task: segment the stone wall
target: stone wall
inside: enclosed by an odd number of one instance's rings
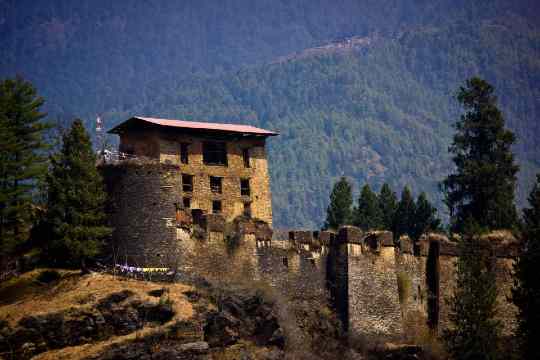
[[[100,166],[104,176],[108,194],[107,210],[109,223],[113,228],[113,242],[110,247],[111,255],[115,263],[125,263],[138,266],[172,266],[178,261],[176,233],[175,205],[179,200],[175,189],[179,186],[174,183],[175,178],[168,175],[177,171],[176,167],[153,162],[125,161],[120,164]]]
[[[411,239],[402,236],[397,246],[393,244],[391,233],[385,232],[364,233],[359,229],[348,226],[340,229],[335,242],[330,248],[328,275],[330,282],[334,284],[333,300],[340,318],[347,324],[346,328],[349,332],[379,339],[389,339],[419,336],[433,331],[440,332],[449,326],[449,309],[448,302],[454,293],[456,270],[455,266],[458,254],[457,243],[440,234],[430,234],[420,239],[417,255],[414,254]],[[488,235],[486,240],[495,248],[495,270],[499,292],[498,297],[498,319],[503,323],[503,333],[509,335],[514,331],[516,323],[516,308],[511,301],[511,290],[513,285],[512,274],[514,259],[517,253],[517,240],[508,234]],[[295,236],[303,236],[303,232]]]
[[[485,235],[483,241],[487,241],[494,247],[495,263],[495,272],[498,289],[497,306],[497,315],[503,326],[503,334],[508,335],[513,333],[516,327],[516,321],[517,309],[511,300],[512,295],[513,279],[512,275],[515,258],[517,254],[517,241],[510,233],[500,234],[495,234]],[[440,285],[439,314],[440,328],[443,329],[449,326],[449,310],[448,302],[452,297],[456,285],[455,278],[455,267],[457,260],[457,244],[448,240],[444,237],[440,237],[435,238],[431,236],[430,241],[436,241],[440,242]]]
[[[272,218],[270,183],[264,138],[202,135],[192,135],[182,132],[153,130],[149,133],[132,132],[121,135],[120,150],[128,151],[138,156],[143,156],[158,160],[163,163],[176,166],[177,171],[174,175],[179,180],[179,188],[175,190],[184,198],[190,199],[192,209],[200,209],[207,213],[212,213],[212,201],[221,201],[222,213],[228,222],[244,213],[245,207],[250,207],[251,216],[271,224]],[[203,163],[203,141],[221,141],[226,143],[227,159],[227,165],[208,165]],[[181,174],[193,175],[193,191],[182,191]],[[210,183],[210,176],[222,178],[222,192],[218,193],[211,190]],[[182,163],[180,157],[180,143],[188,143],[188,164]],[[250,195],[241,195],[240,186],[241,179],[249,179]],[[243,152],[246,148],[249,154],[249,168],[244,165]]]
[[[338,242],[346,245],[347,266],[348,310],[348,329],[350,333],[361,334],[368,337],[390,337],[401,334],[402,329],[401,316],[401,311],[398,292],[398,283],[396,279],[396,258],[391,233],[383,232],[364,233],[358,228],[348,226],[340,229],[338,236]]]
[[[389,340],[416,332],[442,329],[448,326],[448,301],[454,292],[455,282],[456,243],[441,235],[431,234],[422,238],[415,255],[410,240],[403,236],[395,246],[390,232],[364,232],[353,226],[342,227],[337,233],[325,231],[290,231],[286,237],[280,232],[273,239],[271,228],[263,222],[240,217],[231,222],[222,216],[194,211],[190,214],[183,211],[178,214],[176,205],[182,201],[180,167],[175,163],[127,161],[120,164],[102,166],[109,193],[109,219],[114,228],[114,257],[118,263],[126,262],[131,265],[178,267],[185,274],[198,274],[217,281],[239,281],[254,286],[267,286],[285,299],[307,302],[317,306],[328,304],[333,307],[345,330],[349,332]],[[497,279],[500,291],[499,298],[500,316],[507,334],[514,330],[516,309],[508,300],[511,295],[513,258],[515,254],[515,239],[508,242],[507,234],[500,239],[489,239],[495,245]]]

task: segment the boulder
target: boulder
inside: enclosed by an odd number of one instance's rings
[[[207,352],[209,348],[209,344],[207,342],[203,341],[196,341],[198,342],[193,342],[180,345],[179,350],[182,352],[196,353],[198,354],[205,353]]]

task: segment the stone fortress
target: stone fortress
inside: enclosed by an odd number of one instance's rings
[[[414,327],[416,332],[439,331],[448,326],[448,300],[453,295],[457,244],[440,234],[426,234],[415,247],[406,236],[395,244],[391,233],[382,231],[366,232],[352,226],[345,226],[336,231],[271,231],[272,216],[268,169],[265,151],[265,139],[278,133],[248,126],[204,123],[134,117],[109,131],[120,135],[120,150],[124,156],[101,165],[109,196],[108,212],[113,232],[113,254],[115,262],[141,266],[170,267],[219,279],[239,277],[265,282],[286,296],[316,301],[328,298],[346,332],[381,339],[401,338]],[[496,233],[485,236],[495,246],[493,255],[499,288],[499,316],[507,334],[514,330],[516,309],[510,300],[512,284],[512,265],[517,252],[517,240],[507,233]]]

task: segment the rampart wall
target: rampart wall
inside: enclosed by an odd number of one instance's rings
[[[415,254],[410,239],[402,237],[396,246],[389,232],[363,232],[359,228],[348,226],[340,228],[338,232],[310,231],[272,232],[267,224],[243,218],[228,223],[220,215],[179,212],[173,205],[181,200],[180,186],[175,165],[158,164],[141,166],[127,162],[119,166],[103,166],[109,197],[108,211],[111,224],[114,228],[114,262],[137,265],[175,267],[185,274],[200,274],[210,279],[244,281],[270,287],[287,298],[315,304],[323,303],[332,305],[346,332],[391,339],[401,337],[408,332],[431,328],[437,330],[447,327],[449,310],[447,303],[454,291],[455,283],[456,243],[439,234],[430,234],[422,238]],[[507,234],[490,234],[486,240],[494,244],[495,268],[500,291],[498,300],[499,317],[507,334],[514,330],[516,309],[510,301],[512,284],[512,268],[516,250],[516,240]]]
[[[196,262],[190,269],[199,272],[203,269],[212,269],[204,274],[214,271],[214,276],[245,278],[263,281],[284,294],[307,301],[328,300],[342,322],[345,331],[367,337],[392,340],[417,332],[439,331],[449,326],[449,307],[447,303],[453,295],[455,283],[456,244],[440,234],[431,234],[422,239],[418,254],[414,254],[410,239],[402,238],[399,246],[394,246],[391,233],[382,231],[365,233],[356,227],[347,226],[334,233],[329,232],[291,231],[287,239],[282,236],[263,241],[253,234],[244,235],[236,250],[228,253],[225,239],[214,237],[208,242],[187,237],[187,243],[200,241],[198,246],[190,247],[191,254],[189,258]],[[510,334],[515,327],[516,308],[510,301],[512,284],[511,272],[515,251],[508,247],[502,247],[496,253],[495,268],[499,289],[499,319],[503,322],[505,334]]]

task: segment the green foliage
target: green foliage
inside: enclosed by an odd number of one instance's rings
[[[378,202],[380,207],[382,219],[382,229],[392,231],[394,218],[397,207],[397,197],[394,191],[390,187],[387,183],[384,183],[380,191],[378,198]]]
[[[301,56],[282,62],[252,67],[215,77],[197,77],[184,79],[182,86],[155,100],[147,106],[157,116],[169,118],[206,119],[210,121],[243,122],[280,131],[280,136],[268,140],[275,227],[318,227],[321,223],[313,219],[323,219],[330,190],[327,185],[338,175],[343,175],[357,183],[368,183],[375,188],[386,181],[396,189],[409,183],[415,192],[425,191],[438,209],[444,208],[437,185],[450,171],[452,165],[448,150],[452,135],[451,122],[458,116],[456,104],[450,95],[459,83],[478,70],[485,56],[496,58],[498,51],[478,43],[488,32],[500,37],[512,31],[504,24],[499,26],[461,27],[455,26],[427,31],[407,31],[397,40],[373,37],[371,46],[350,52],[326,52],[316,56]],[[540,142],[520,129],[521,142],[516,146],[529,169],[540,168],[536,155],[540,150]],[[494,64],[495,70],[490,67],[490,79],[507,78],[502,68],[521,66],[514,63],[504,65]],[[530,41],[520,44],[521,54],[539,42],[531,35]],[[517,83],[518,95],[531,106],[535,91],[521,94]],[[540,63],[533,61],[527,63],[531,73],[540,72]],[[441,41],[456,43],[459,51],[451,47],[440,50]],[[515,114],[514,105],[510,105],[511,98],[505,98],[505,110]],[[514,129],[521,128],[516,115],[508,119]],[[528,74],[514,74],[526,82]],[[464,56],[469,60],[466,64],[456,60]],[[457,34],[463,35],[464,39],[454,40]],[[133,108],[132,113],[142,112],[139,108]],[[442,65],[439,59],[449,59]],[[533,123],[534,119],[528,118],[527,123]],[[491,72],[497,72],[497,78]]]
[[[447,177],[442,184],[446,203],[449,208],[455,230],[462,230],[466,220],[470,218],[481,226],[493,229],[512,228],[517,225],[517,213],[514,202],[514,195],[517,178],[516,177],[519,168],[515,163],[511,148],[515,141],[515,137],[513,133],[505,128],[505,122],[501,112],[498,108],[493,86],[479,78],[475,77],[467,80],[465,87],[461,87],[456,98],[467,111],[456,124],[456,131],[450,151],[453,155],[453,160],[456,166],[456,171]]]
[[[48,189],[48,206],[46,220],[49,231],[48,255],[55,260],[71,263],[80,262],[84,269],[84,260],[97,255],[104,239],[111,233],[111,229],[105,226],[105,216],[104,209],[105,197],[103,181],[95,165],[96,160],[89,137],[81,121],[75,120],[70,129],[63,137],[62,150],[51,159],[52,165],[47,179]]]
[[[330,203],[327,208],[327,215],[324,227],[327,229],[337,229],[342,225],[350,224],[352,220],[352,189],[351,185],[345,177],[341,177],[339,181],[334,186],[330,198]]]
[[[434,231],[439,230],[441,221],[436,216],[437,209],[431,205],[432,204],[428,201],[426,193],[422,192],[418,197],[415,205],[415,209],[413,217],[413,220],[410,225],[410,236],[416,243],[422,235],[430,231]]]
[[[397,275],[398,287],[398,293],[400,304],[403,306],[405,306],[410,296],[412,288],[412,283],[410,278],[407,273],[403,272],[399,272]]]
[[[46,172],[46,158],[43,154],[47,146],[43,139],[43,132],[48,126],[41,121],[45,115],[40,110],[43,104],[43,99],[37,95],[35,88],[28,82],[19,77],[0,82],[0,257],[9,254],[19,245],[27,240],[32,222],[32,204],[37,182]]]
[[[524,227],[522,247],[516,266],[515,279],[515,286],[513,290],[513,301],[519,309],[518,324],[518,329],[517,333],[520,345],[520,353],[523,359],[536,359],[540,358],[540,349],[538,345],[538,339],[540,339],[540,278],[538,274],[540,270],[540,174],[538,174],[536,183],[529,196],[529,207],[524,210]]]
[[[371,189],[367,183],[362,188],[357,207],[354,208],[353,217],[353,224],[359,227],[365,231],[381,229],[382,227],[382,213],[377,196]]]
[[[497,290],[494,266],[495,257],[488,243],[480,239],[480,228],[476,225],[465,225],[466,232],[459,243],[459,254],[456,272],[456,289],[449,302],[450,310],[449,318],[451,323],[449,329],[445,331],[443,335],[446,341],[448,351],[452,358],[465,360],[494,359],[503,358],[500,353],[499,342],[501,324],[495,319]]]
[[[412,225],[414,222],[416,208],[415,207],[415,203],[410,189],[407,185],[403,190],[401,194],[401,198],[395,213],[393,224],[393,229],[394,239],[397,240],[403,235],[410,234],[412,233]]]
[[[146,2],[94,0],[90,8],[85,2],[65,0],[43,1],[11,1],[0,12],[7,21],[0,24],[0,48],[6,50],[0,58],[0,74],[28,73],[47,98],[47,111],[54,117],[73,119],[73,114],[89,120],[86,128],[93,129],[96,113],[100,113],[107,129],[134,114],[249,124],[279,130],[281,135],[268,141],[275,227],[321,227],[331,189],[327,186],[342,174],[358,184],[369,183],[374,190],[387,182],[396,190],[410,183],[414,194],[424,191],[439,210],[445,208],[437,186],[453,167],[447,148],[453,136],[451,125],[460,114],[451,96],[463,80],[477,74],[495,85],[509,127],[519,136],[514,148],[521,166],[517,203],[524,206],[536,172],[540,171],[540,128],[536,126],[540,93],[540,30],[537,19],[540,2],[528,0],[457,1],[451,0],[397,2],[393,0],[370,1],[344,0],[336,4],[333,0],[311,1],[236,0],[224,2]],[[339,46],[304,52],[300,51],[352,35],[363,37],[364,43],[355,47]]]

